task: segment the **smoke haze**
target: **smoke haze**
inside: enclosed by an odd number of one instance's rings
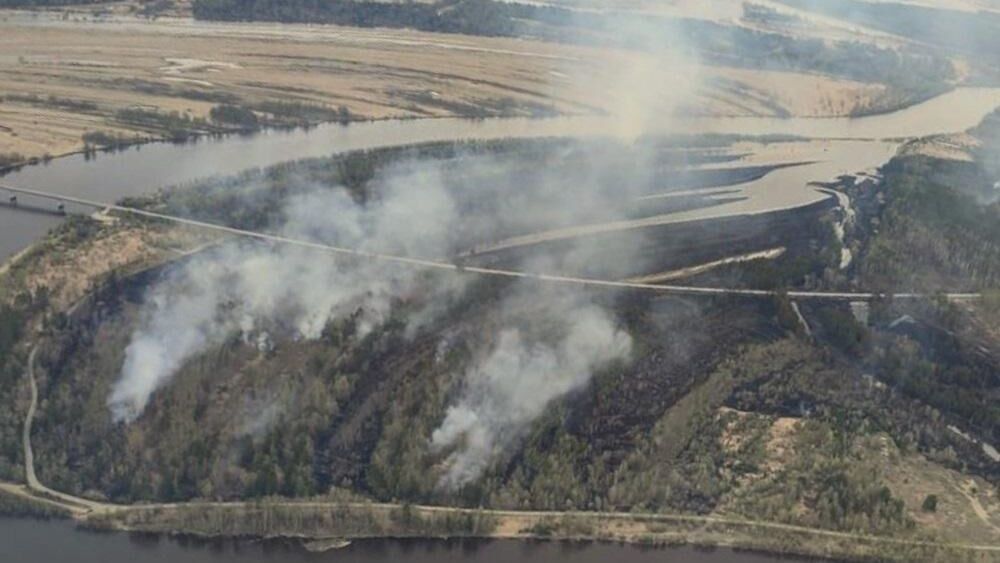
[[[609,102],[616,125],[605,140],[572,149],[581,166],[548,171],[543,162],[501,156],[461,155],[447,163],[433,161],[403,162],[377,175],[375,198],[361,205],[342,188],[318,187],[288,201],[279,232],[285,236],[419,258],[441,258],[514,235],[602,220],[648,188],[658,175],[652,144],[636,142],[646,132],[664,132],[673,116],[698,90],[694,64],[645,30],[621,29],[645,49],[619,52],[610,65],[572,79],[580,89],[591,89],[596,81],[614,85]],[[140,416],[154,392],[168,383],[184,362],[236,333],[253,343],[269,330],[284,330],[299,338],[317,338],[329,320],[360,312],[362,333],[384,322],[396,296],[411,290],[419,278],[414,270],[359,260],[340,262],[300,249],[229,243],[188,261],[151,289],[145,303],[141,325],[131,338],[121,375],[108,399],[114,421],[130,422]],[[509,320],[459,377],[454,401],[429,439],[431,451],[443,456],[442,488],[453,489],[476,479],[506,449],[512,447],[549,404],[588,384],[594,371],[612,360],[628,358],[632,342],[609,311],[579,290],[561,288],[556,292],[516,284],[500,302],[500,316]],[[558,256],[536,252],[516,266],[533,271],[564,272],[567,267],[601,260],[625,265],[636,258],[627,250],[608,254],[582,238]],[[546,320],[549,332],[540,335],[511,310],[527,311]],[[441,300],[431,297],[424,313],[410,317],[411,324],[435,317]],[[461,281],[437,289],[438,297],[454,296],[463,290]]]
[[[595,368],[614,360],[626,358],[631,348],[631,337],[620,329],[605,310],[591,302],[583,295],[559,289],[540,296],[524,288],[503,303],[502,308],[524,309],[527,305],[537,315],[559,326],[547,326],[548,331],[559,333],[560,337],[551,343],[541,342],[518,326],[502,330],[492,350],[466,372],[464,380],[464,388],[457,403],[449,408],[441,425],[432,435],[432,447],[437,451],[454,447],[446,461],[446,471],[441,480],[441,486],[452,489],[476,479],[498,454],[517,440],[552,400],[586,386]],[[544,300],[549,305],[539,307]]]
[[[153,287],[145,300],[142,324],[127,348],[121,376],[108,400],[115,421],[130,421],[142,413],[152,393],[165,384],[186,360],[237,332],[248,342],[256,341],[264,327],[277,326],[297,338],[317,339],[330,319],[358,312],[358,334],[363,335],[386,319],[394,298],[416,281],[416,270],[370,261],[336,261],[299,248],[265,246],[254,243],[228,243],[194,257]],[[315,191],[291,198],[286,207],[282,235],[372,250],[434,256],[443,253],[455,211],[441,184],[425,172],[401,176],[386,185],[381,198],[364,206],[355,203],[344,190]]]

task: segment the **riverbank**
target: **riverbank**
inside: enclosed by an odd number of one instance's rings
[[[61,563],[68,560],[83,563],[130,563],[137,560],[149,563],[276,563],[324,562],[339,563],[602,563],[609,561],[628,563],[783,563],[803,560],[724,548],[679,547],[652,549],[648,547],[601,542],[578,542],[456,539],[356,540],[345,547],[324,553],[311,552],[295,540],[214,539],[207,540],[185,537],[165,537],[160,534],[93,533],[81,530],[66,522],[20,520],[0,517],[0,528],[11,534],[0,549],[14,560],[41,563]]]
[[[220,104],[252,110],[262,119],[317,113],[343,114],[362,119],[456,116],[519,116],[597,114],[613,109],[622,78],[618,70],[635,65],[637,54],[626,51],[519,38],[467,36],[396,29],[368,29],[322,25],[273,25],[262,23],[221,23],[166,17],[154,21],[120,14],[89,18],[55,12],[0,10],[0,45],[9,44],[11,56],[0,58],[0,90],[8,99],[0,104],[0,153],[17,153],[28,159],[75,152],[84,146],[83,135],[96,133],[128,137],[150,134],[149,124],[121,118],[124,112],[137,110],[194,119],[208,119]],[[893,93],[892,85],[795,70],[768,70],[700,63],[700,96],[682,111],[686,114],[721,116],[755,116],[844,117],[866,112],[906,108],[921,99]]]
[[[115,138],[145,137],[158,131],[141,120],[129,119],[138,111],[187,119],[211,119],[213,109],[222,106],[252,108],[263,121],[284,116],[316,121],[338,121],[349,115],[351,119],[481,115],[534,115],[556,104],[556,112],[582,112],[582,106],[569,102],[561,105],[531,87],[545,81],[549,63],[545,57],[517,56],[556,48],[508,44],[506,49],[491,46],[496,41],[472,39],[481,49],[454,49],[436,45],[431,34],[396,33],[382,40],[366,40],[354,30],[338,28],[334,34],[304,30],[264,40],[251,29],[206,29],[186,20],[147,21],[131,18],[96,21],[63,20],[56,14],[2,10],[0,28],[13,56],[1,58],[0,103],[0,153],[19,153],[25,160],[82,150],[86,133],[99,133]],[[409,40],[426,44],[427,50],[406,49]],[[480,63],[498,71],[483,75]],[[553,54],[557,59],[574,58],[571,53]],[[67,50],[86,54],[66,55]]]
[[[265,130],[257,134],[204,138],[193,144],[151,143],[119,152],[102,153],[94,160],[81,153],[53,160],[44,165],[24,167],[3,177],[4,184],[111,202],[127,197],[148,194],[166,186],[189,183],[208,176],[225,176],[289,161],[354,151],[433,142],[552,137],[605,137],[615,130],[608,117],[594,116],[548,118],[505,118],[474,120],[457,118],[387,120],[356,122],[351,125],[326,124],[307,129]],[[864,143],[864,139],[929,135],[963,130],[979,122],[1000,104],[1000,89],[960,89],[897,113],[855,119],[705,118],[673,120],[667,130],[650,134],[741,136],[758,142],[734,145],[733,150],[748,153],[744,165],[816,160],[813,173],[803,167],[781,170],[741,188],[758,192],[768,200],[801,191],[786,188],[817,180],[827,181],[883,162],[891,155],[885,152],[892,143]],[[4,236],[0,241],[0,260],[17,252],[60,222],[56,217],[34,217],[6,208],[0,208],[0,220],[4,225]],[[788,141],[788,132],[804,138],[801,142],[787,143],[777,151],[772,147],[775,134]],[[853,139],[832,144],[818,139]],[[757,150],[768,157],[754,158]],[[962,112],[941,110],[962,107]],[[813,192],[812,200],[824,197]],[[885,155],[872,158],[879,151]]]
[[[955,544],[920,538],[874,536],[715,516],[595,512],[511,511],[400,504],[268,499],[255,502],[198,502],[123,506],[103,505],[87,513],[75,512],[73,517],[83,528],[108,531],[154,533],[210,539],[228,538],[291,539],[306,541],[336,538],[355,539],[398,539],[409,538],[589,541],[612,542],[651,547],[666,547],[683,545],[728,547],[778,554],[867,561],[991,561],[1000,554],[1000,546]],[[0,492],[15,494],[16,485],[2,484]],[[45,506],[53,501],[33,499]]]

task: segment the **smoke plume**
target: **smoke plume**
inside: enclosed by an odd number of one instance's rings
[[[446,471],[440,482],[445,488],[452,489],[476,479],[496,456],[519,438],[552,401],[586,385],[596,367],[614,360],[625,358],[631,349],[631,337],[616,326],[615,322],[604,309],[584,297],[560,289],[558,295],[547,292],[537,296],[525,290],[506,300],[502,307],[524,310],[526,306],[537,316],[547,321],[546,332],[561,334],[554,342],[544,342],[522,328],[512,327],[501,331],[492,350],[465,373],[464,389],[457,403],[448,408],[444,421],[432,434],[432,447],[436,450],[455,447],[446,460]]]
[[[548,333],[559,335],[549,341],[514,325],[501,331],[492,349],[464,373],[464,386],[458,401],[448,408],[442,424],[431,434],[431,448],[438,452],[449,450],[440,486],[451,491],[477,479],[502,452],[516,443],[549,404],[588,384],[595,370],[613,360],[626,358],[631,349],[631,337],[618,327],[605,308],[589,299],[587,295],[562,287],[557,292],[522,289],[502,302],[501,311],[519,310],[549,320]],[[628,37],[636,49],[614,53],[604,64],[572,77],[579,89],[605,92],[603,104],[612,118],[608,136],[622,144],[606,140],[592,147],[584,166],[588,177],[577,181],[569,188],[575,200],[569,205],[544,206],[536,223],[551,228],[588,223],[601,213],[653,188],[659,180],[655,147],[642,141],[644,136],[669,132],[672,119],[697,93],[700,76],[687,51],[657,30],[633,18],[619,19],[608,13],[608,25],[621,37]],[[612,252],[585,236],[573,241],[572,248],[558,258],[536,253],[524,268],[530,271],[562,271],[595,261],[609,271],[625,271],[640,258],[627,248]],[[566,191],[566,178],[550,179],[556,190]],[[597,178],[613,175],[617,180],[603,185]]]
[[[605,139],[593,139],[563,148],[549,146],[545,158],[533,153],[462,154],[444,161],[409,161],[390,168],[376,177],[376,197],[363,204],[352,199],[344,189],[326,186],[288,200],[279,232],[286,236],[420,258],[445,258],[520,235],[620,219],[632,212],[633,199],[653,189],[661,179],[655,143],[643,142],[643,134],[669,132],[671,119],[698,90],[696,66],[647,26],[634,30],[623,24],[616,32],[640,48],[600,55],[588,69],[563,69],[577,91],[568,98],[586,99],[601,91],[601,104],[614,119]],[[413,270],[366,261],[337,261],[308,251],[251,244],[228,244],[187,261],[151,290],[145,302],[142,323],[128,346],[121,376],[108,400],[115,420],[130,422],[140,415],[155,391],[168,383],[186,361],[237,333],[254,343],[263,331],[283,329],[300,338],[316,338],[331,319],[360,313],[362,330],[370,330],[386,319],[396,296],[410,291],[419,278]],[[500,300],[498,315],[504,320],[495,336],[462,372],[454,400],[431,437],[430,448],[445,458],[441,486],[452,490],[477,478],[504,450],[513,446],[549,404],[587,385],[595,370],[630,353],[631,340],[604,306],[578,290],[551,291],[522,285]],[[544,245],[504,255],[502,266],[557,273],[586,264],[614,262],[617,271],[636,258],[627,247],[609,252],[588,237],[568,238],[552,256]],[[452,297],[463,288],[459,281],[437,291]],[[431,297],[424,317],[435,315],[437,300]],[[560,164],[549,168],[546,157]]]
[[[274,325],[297,338],[316,339],[331,319],[349,314],[357,315],[359,335],[363,335],[386,319],[394,299],[416,281],[415,270],[371,261],[341,261],[298,248],[265,246],[257,243],[228,243],[197,256],[172,271],[151,289],[144,303],[141,328],[135,332],[127,349],[121,376],[108,399],[114,421],[130,421],[142,413],[151,395],[167,382],[188,359],[239,332],[247,341],[256,340],[266,328]],[[445,253],[449,226],[454,223],[455,212],[452,199],[429,170],[401,175],[386,183],[379,199],[364,206],[353,201],[344,190],[317,190],[291,198],[285,209],[282,235],[384,252],[430,256]]]

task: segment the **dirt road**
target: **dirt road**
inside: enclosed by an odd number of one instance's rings
[[[95,510],[107,509],[107,505],[70,495],[48,488],[37,479],[34,463],[34,456],[31,441],[31,432],[38,401],[38,394],[34,368],[38,347],[34,346],[30,351],[25,370],[25,377],[28,382],[30,390],[30,401],[23,427],[22,437],[25,466],[25,477],[28,489],[37,494],[55,501],[74,513],[85,513]]]

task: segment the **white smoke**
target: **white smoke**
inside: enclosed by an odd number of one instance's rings
[[[698,91],[697,67],[648,27],[632,30],[623,25],[619,33],[646,47],[633,51],[619,50],[600,56],[585,69],[565,69],[576,91],[569,99],[601,98],[594,103],[615,118],[607,136],[617,140],[572,147],[562,156],[578,159],[581,166],[547,168],[545,159],[506,159],[503,155],[461,155],[445,164],[430,162],[407,163],[379,179],[378,200],[358,206],[344,190],[323,190],[288,201],[282,235],[416,257],[440,258],[519,234],[608,220],[658,178],[656,145],[638,141],[643,135],[669,132],[672,119]],[[150,293],[143,325],[132,337],[121,377],[108,400],[115,420],[131,421],[142,412],[150,398],[189,359],[237,332],[250,336],[258,327],[278,323],[290,326],[303,338],[316,338],[330,319],[361,313],[361,330],[369,330],[385,319],[396,296],[406,293],[419,277],[415,272],[364,261],[334,262],[332,258],[294,249],[231,245],[192,261]],[[431,438],[431,448],[446,456],[441,485],[452,490],[477,478],[504,450],[513,446],[550,403],[586,386],[596,368],[629,355],[632,341],[603,307],[582,294],[563,291],[557,294],[519,288],[499,304],[503,321],[494,344],[462,374],[460,392]],[[619,249],[612,253],[583,240],[553,257],[534,247],[530,270],[562,273],[579,264],[597,262],[629,263],[634,257]],[[453,295],[462,288],[450,276],[444,294]],[[549,330],[532,330],[531,323],[543,317]],[[427,311],[438,311],[437,300],[431,299]],[[410,316],[410,323],[421,321],[421,314]]]
[[[279,324],[300,338],[317,339],[331,318],[357,314],[358,334],[363,335],[385,320],[395,298],[415,281],[417,271],[371,261],[342,261],[304,249],[230,243],[195,257],[152,288],[146,299],[141,328],[134,333],[126,351],[122,373],[108,399],[114,421],[131,421],[141,414],[153,393],[167,382],[188,359],[240,332],[247,340],[265,324]],[[453,201],[430,171],[423,172],[400,175],[383,187],[380,199],[363,206],[356,203],[341,189],[316,191],[291,198],[286,207],[283,235],[378,251],[433,256],[447,252],[448,227],[456,221]]]
[[[564,292],[560,295],[522,293],[504,301],[502,308],[519,308],[553,320],[564,329],[562,337],[546,344],[516,328],[503,329],[490,353],[466,372],[461,398],[447,410],[443,423],[432,433],[431,448],[439,452],[450,449],[440,485],[452,490],[477,479],[498,456],[521,437],[546,406],[573,391],[584,387],[601,364],[628,356],[632,339],[615,325],[614,319],[601,307],[583,296]],[[626,37],[640,49],[612,52],[594,66],[578,72],[570,71],[577,88],[585,92],[601,92],[604,99],[594,102],[606,109],[613,120],[607,135],[624,143],[631,168],[612,195],[599,186],[580,190],[570,205],[535,208],[536,213],[548,214],[548,225],[581,223],[597,211],[618,205],[657,177],[655,149],[639,141],[646,135],[669,133],[674,118],[699,91],[700,73],[688,55],[660,31],[631,19],[608,19],[619,37]],[[569,252],[555,260],[536,255],[528,271],[564,271],[565,265],[599,261],[605,265],[635,264],[637,256],[620,249],[613,255],[599,245],[580,238]],[[586,165],[595,178],[609,172],[621,174],[607,142],[597,147]],[[563,179],[553,179],[554,190],[565,189]],[[613,8],[614,2],[603,1],[596,4]]]
[[[601,307],[585,301],[582,297],[565,298],[536,309],[537,314],[556,322],[565,333],[556,343],[539,342],[518,328],[505,329],[499,335],[497,343],[489,354],[466,373],[464,390],[456,405],[449,407],[442,425],[432,433],[432,447],[437,450],[456,447],[446,460],[446,471],[440,482],[445,488],[452,489],[477,479],[496,456],[518,439],[551,402],[587,384],[595,368],[612,360],[625,358],[631,349],[631,339]],[[545,299],[532,299],[539,306]],[[516,298],[524,302],[527,298],[522,295]]]

